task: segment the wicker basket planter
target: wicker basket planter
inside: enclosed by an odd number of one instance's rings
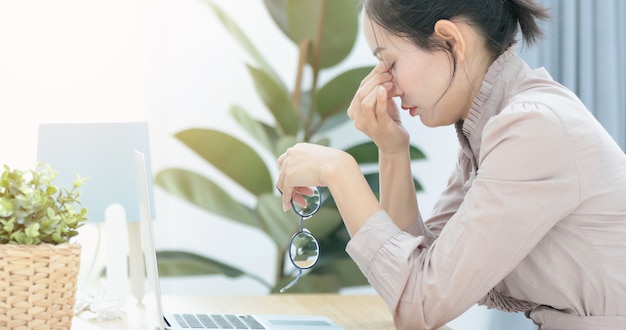
[[[0,244],[0,329],[27,329],[31,330],[46,329],[70,329],[72,322],[80,260],[81,245],[74,243],[56,244],[24,245]]]

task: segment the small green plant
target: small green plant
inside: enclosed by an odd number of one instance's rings
[[[58,173],[48,165],[44,166],[38,163],[35,168],[26,170],[12,169],[5,164],[0,179],[0,244],[22,244],[27,245],[68,243],[70,239],[78,234],[76,229],[82,226],[86,221],[87,208],[80,207],[79,197],[80,193],[79,188],[86,180],[77,175],[71,190],[60,187],[52,184]]]

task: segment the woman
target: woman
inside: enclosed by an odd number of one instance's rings
[[[328,186],[352,238],[346,249],[390,308],[397,329],[434,329],[453,319],[477,303],[507,311],[523,311],[542,329],[626,329],[626,156],[575,95],[551,79],[544,69],[532,70],[514,53],[518,28],[529,45],[541,34],[536,20],[547,18],[546,11],[529,0],[363,0],[363,33],[379,63],[362,82],[347,112],[356,126],[378,145],[380,166],[380,202],[370,190],[355,160],[343,151],[311,144],[296,144],[277,159],[281,169],[276,185],[283,193],[285,210],[301,186]],[[429,127],[456,125],[461,148],[456,167],[429,220],[422,222],[412,181],[409,153],[409,135],[402,125],[394,98],[398,99],[402,108]]]

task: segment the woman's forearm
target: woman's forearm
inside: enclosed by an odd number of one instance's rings
[[[327,168],[324,172],[324,177],[323,181],[329,189],[345,224],[350,236],[354,236],[369,217],[381,208],[376,198],[364,177],[356,161],[350,155],[346,153],[342,160]]]
[[[393,220],[400,229],[405,229],[415,222],[419,217],[419,212],[414,183],[410,165],[410,155],[408,149],[406,153],[389,155],[381,153],[379,156],[380,176],[380,204]]]

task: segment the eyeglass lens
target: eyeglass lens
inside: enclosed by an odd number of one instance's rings
[[[322,202],[321,195],[319,188],[315,187],[312,190],[311,194],[300,193],[300,195],[305,201],[306,205],[302,205],[292,200],[291,204],[293,209],[295,213],[302,217],[306,218],[310,217],[318,211],[320,207]]]
[[[322,201],[319,188],[314,187],[312,194],[301,194],[307,205],[301,205],[292,201],[292,207],[295,213],[300,216],[299,225],[300,231],[293,235],[290,243],[289,256],[292,263],[298,270],[298,274],[294,280],[290,282],[287,286],[279,291],[284,292],[296,284],[299,279],[302,275],[304,269],[308,269],[314,266],[317,262],[319,258],[319,244],[317,240],[307,229],[302,227],[302,221],[314,215],[320,208]]]

